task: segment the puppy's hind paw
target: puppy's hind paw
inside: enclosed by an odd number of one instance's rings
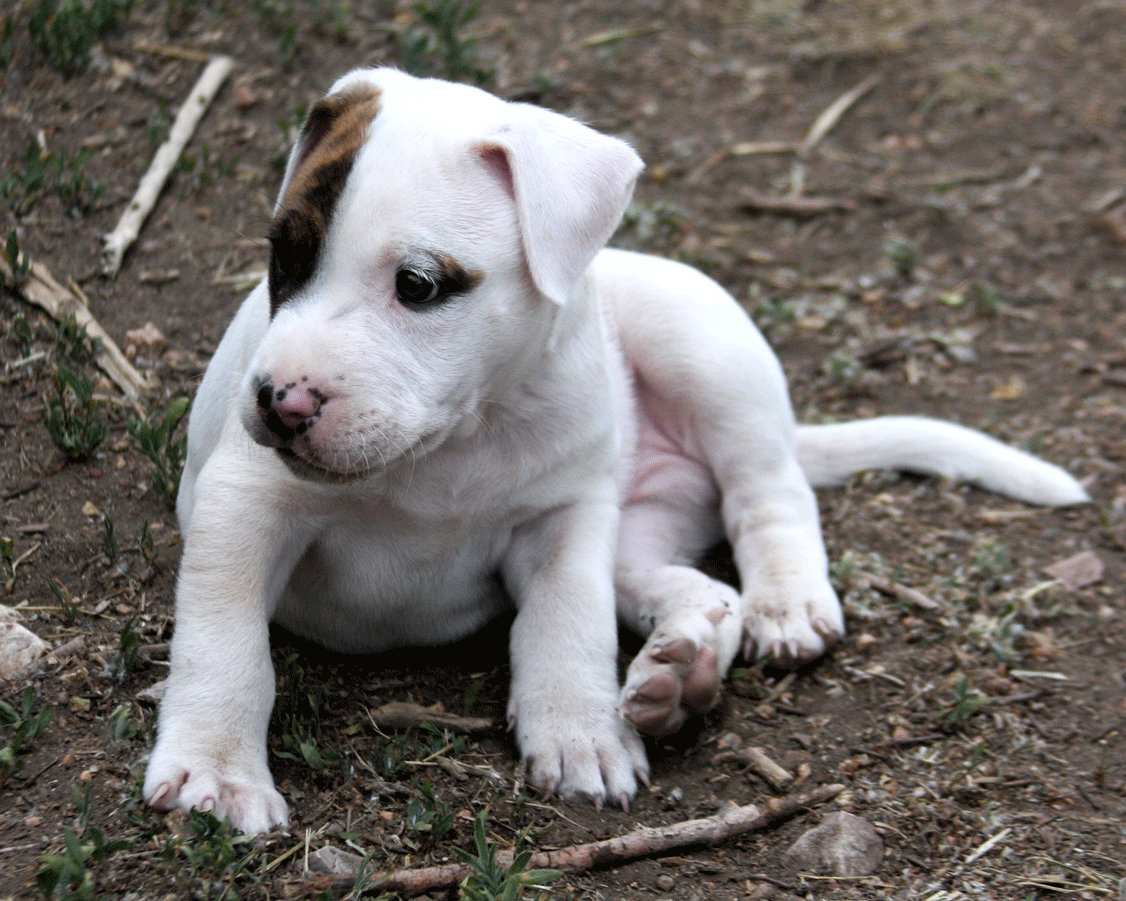
[[[721,678],[717,656],[714,650],[706,645],[700,645],[688,638],[680,638],[664,643],[648,643],[631,666],[620,700],[620,712],[644,734],[661,737],[676,733],[691,715],[704,714],[714,706],[720,697]]]
[[[837,645],[844,634],[843,615],[835,593],[826,579],[822,585],[792,588],[790,594],[784,589],[777,593],[782,597],[769,604],[761,594],[748,606],[744,622],[745,632],[744,657],[748,660],[767,659],[777,667],[793,669],[816,660]],[[789,599],[804,596],[809,599],[805,601]]]

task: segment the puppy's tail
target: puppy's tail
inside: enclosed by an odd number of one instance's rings
[[[1063,506],[1089,501],[1086,489],[1062,469],[975,431],[952,423],[926,418],[903,416],[889,416],[838,424],[798,426],[797,434],[798,460],[814,488],[840,485],[856,473],[873,469],[895,469],[973,483],[987,490],[1033,504]]]

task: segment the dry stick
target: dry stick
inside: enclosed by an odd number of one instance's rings
[[[768,800],[762,809],[755,805],[731,806],[710,817],[682,822],[662,827],[644,827],[620,837],[533,854],[527,869],[553,869],[568,872],[579,872],[620,865],[644,857],[654,856],[689,847],[714,845],[740,835],[763,830],[795,814],[823,803],[841,793],[846,786],[833,783],[804,794]],[[454,864],[392,872],[373,877],[366,883],[370,889],[412,896],[456,886],[473,872],[467,864]],[[326,888],[351,888],[355,881],[355,874],[341,874],[311,879],[306,887],[314,891]],[[509,867],[515,855],[511,850],[497,853],[498,865]]]
[[[89,337],[100,341],[100,348],[95,356],[96,364],[122,391],[139,411],[139,398],[154,387],[153,383],[133,367],[110,336],[96,320],[80,296],[59,284],[44,264],[31,261],[26,279],[16,288],[23,298],[46,312],[58,321],[71,317],[84,329]],[[13,280],[11,270],[5,261],[0,260],[0,274],[9,285]]]
[[[102,268],[103,274],[112,278],[117,274],[126,251],[136,239],[145,220],[153,208],[159,195],[208,106],[233,67],[233,60],[227,57],[215,57],[207,66],[179,111],[167,139],[157,151],[132,200],[113,231],[106,236]]]
[[[839,122],[846,112],[873,88],[880,79],[880,75],[872,75],[839,97],[822,112],[813,123],[805,138],[797,148],[797,155],[792,169],[791,178],[790,197],[798,197],[803,193],[805,180],[805,161],[813,149]]]
[[[744,191],[739,196],[740,208],[751,213],[764,212],[791,216],[797,218],[809,218],[826,213],[839,211],[848,212],[855,209],[855,203],[847,200],[824,197],[802,196],[792,195],[779,197],[760,194],[752,191]]]
[[[880,79],[880,75],[872,75],[838,98],[818,116],[798,149],[799,156],[806,156],[836,125],[847,111],[873,88]]]
[[[913,604],[918,607],[928,610],[936,610],[945,609],[943,605],[914,588],[891,581],[866,571],[856,570],[855,575],[867,583],[874,589],[882,593]]]
[[[436,727],[446,729],[456,733],[472,733],[489,731],[497,727],[497,722],[490,718],[460,716],[439,710],[405,702],[391,702],[377,708],[370,713],[373,722],[379,729],[407,729],[429,723]]]

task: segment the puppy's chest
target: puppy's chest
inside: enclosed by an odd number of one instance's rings
[[[476,630],[506,605],[495,573],[500,559],[511,538],[511,526],[503,522],[471,522],[448,519],[423,523],[386,515],[361,522],[340,523],[323,531],[299,562],[275,617],[285,626],[334,647],[350,650],[373,651],[409,644],[429,644],[450,641]]]

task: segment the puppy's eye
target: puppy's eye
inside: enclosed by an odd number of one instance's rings
[[[410,269],[401,269],[396,276],[396,289],[400,302],[409,305],[425,305],[440,299],[442,295],[439,283],[426,274]]]

